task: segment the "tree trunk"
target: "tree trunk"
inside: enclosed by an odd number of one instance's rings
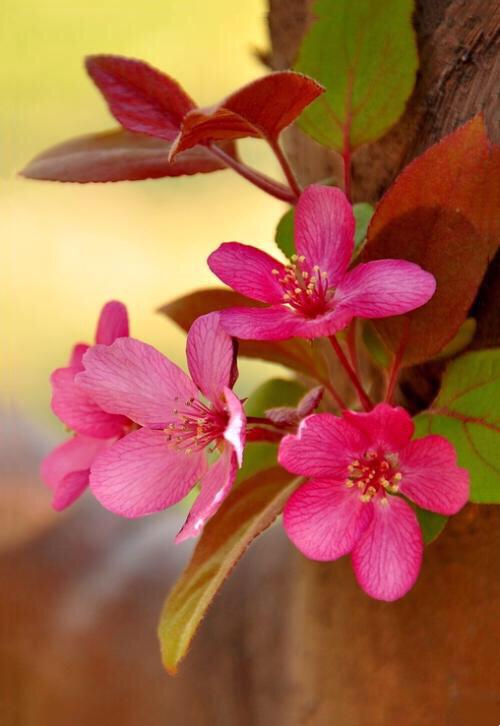
[[[290,641],[291,697],[283,723],[289,726],[388,726],[394,724],[437,726],[495,724],[500,721],[500,660],[498,656],[498,612],[500,605],[500,508],[470,505],[451,521],[438,541],[427,548],[421,578],[412,592],[399,602],[388,604],[371,600],[357,588],[348,559],[330,564],[312,563],[296,554],[292,584]],[[400,122],[379,142],[356,152],[353,171],[353,200],[376,202],[403,166],[421,152],[482,110],[492,139],[499,142],[497,92],[500,82],[500,5],[486,0],[419,0],[415,19],[420,57],[420,70],[415,91]],[[270,0],[269,22],[272,44],[269,63],[274,70],[291,66],[305,28],[311,17],[309,4],[303,0]],[[337,156],[294,129],[288,136],[288,151],[304,184],[332,175],[340,180],[341,167]],[[498,344],[498,264],[490,269],[477,304],[479,345]],[[422,368],[409,374],[415,386],[422,377]]]

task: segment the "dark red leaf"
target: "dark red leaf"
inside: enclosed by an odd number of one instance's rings
[[[174,155],[197,144],[205,144],[215,141],[248,137],[262,137],[272,141],[276,140],[283,129],[290,125],[311,102],[324,92],[324,88],[311,78],[291,71],[283,71],[270,74],[247,85],[235,92],[215,107],[193,110],[186,115],[182,123],[182,128],[171,153]]]
[[[168,161],[168,155],[171,144],[161,139],[117,129],[112,131],[79,137],[50,148],[33,159],[21,173],[25,177],[37,179],[67,182],[112,182],[126,180],[134,180],[206,173],[226,168],[218,159],[212,156],[207,148],[201,146],[188,150],[177,156],[173,162]],[[235,155],[233,144],[226,144],[225,151]]]
[[[86,58],[86,68],[89,74],[105,98],[113,115],[121,125],[130,131],[147,134],[171,141],[175,138],[180,128],[181,121],[187,112],[197,106],[174,79],[141,61],[112,55],[97,55]]]
[[[209,312],[236,306],[256,307],[260,305],[228,289],[220,288],[209,288],[196,291],[173,301],[160,308],[159,311],[174,321],[183,329],[187,331],[196,318]],[[257,358],[281,364],[314,377],[318,368],[318,364],[311,345],[305,341],[298,339],[284,341],[239,341],[238,351],[240,355],[252,358]]]
[[[488,265],[494,254],[500,239],[500,149],[490,145],[481,115],[476,117],[432,147],[406,167],[380,202],[370,224],[363,259],[402,258],[418,263],[437,278],[437,291],[429,303],[407,316],[373,321],[391,351],[398,351],[403,336],[407,339],[403,359],[404,364],[415,364],[432,358],[453,338],[466,318]]]

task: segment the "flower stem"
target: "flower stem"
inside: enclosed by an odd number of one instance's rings
[[[332,396],[341,411],[346,410],[347,406],[345,402],[341,396],[335,388],[330,382],[321,380],[321,382],[329,392]]]
[[[302,191],[288,160],[285,155],[278,141],[269,141],[270,145],[279,162],[281,167],[290,187],[297,197],[299,197]]]
[[[220,160],[227,166],[235,171],[250,182],[262,190],[280,200],[293,205],[297,203],[297,194],[293,192],[290,188],[276,181],[241,162],[216,145],[207,146],[211,153]]]
[[[342,366],[348,375],[357,392],[361,404],[366,412],[372,409],[373,405],[371,400],[365,391],[355,371],[349,362],[336,338],[332,334],[329,339],[333,349]]]
[[[405,350],[408,342],[410,329],[410,318],[405,317],[403,325],[403,329],[399,346],[394,356],[391,367],[385,399],[386,402],[391,403],[401,367],[403,356]]]

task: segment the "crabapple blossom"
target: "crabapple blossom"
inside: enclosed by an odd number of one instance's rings
[[[162,510],[178,502],[199,482],[201,490],[176,541],[197,535],[230,491],[235,479],[237,468],[241,465],[246,432],[246,419],[241,402],[232,391],[237,374],[234,343],[219,325],[219,313],[211,313],[197,319],[190,328],[187,341],[187,360],[191,377],[153,347],[132,338],[117,340],[112,346],[94,346],[84,357],[84,372],[78,376],[78,385],[107,412],[125,416],[142,427],[111,446],[92,468],[90,483],[94,495],[109,510],[126,517],[138,517]],[[218,459],[210,464],[206,453],[220,452]]]
[[[357,581],[365,592],[375,598],[388,601],[396,600],[408,592],[416,581],[421,565],[423,549],[422,533],[414,510],[406,499],[425,509],[444,515],[453,515],[465,505],[469,494],[469,473],[457,465],[455,450],[447,439],[436,434],[413,440],[414,425],[408,413],[401,408],[379,403],[369,414],[345,411],[341,418],[328,413],[312,415],[301,422],[297,434],[284,437],[280,446],[279,462],[290,471],[310,478],[294,492],[284,508],[284,527],[292,542],[308,557],[315,560],[333,560],[350,553]]]
[[[53,506],[56,510],[61,510],[71,505],[83,492],[88,484],[90,468],[95,459],[113,443],[130,430],[133,422],[121,415],[111,414],[105,411],[84,391],[75,384],[75,376],[83,370],[82,359],[89,346],[85,344],[76,344],[73,349],[69,363],[67,367],[56,369],[51,376],[53,411],[64,424],[75,433],[69,440],[58,446],[45,457],[41,465],[41,478],[54,491]],[[100,315],[95,336],[96,343],[105,346],[111,344],[116,338],[128,336],[129,332],[127,309],[121,302],[110,301],[103,308]]]
[[[267,303],[267,307],[238,307],[222,311],[222,325],[229,334],[242,339],[265,340],[281,340],[297,337],[310,339],[332,335],[346,327],[353,318],[382,318],[406,313],[425,304],[434,294],[436,284],[433,276],[414,263],[398,259],[379,260],[357,265],[348,271],[353,252],[355,223],[352,208],[343,192],[336,188],[312,185],[300,197],[295,214],[295,240],[297,254],[285,265],[257,248],[233,242],[223,244],[208,257],[209,267],[222,281],[238,292],[256,301]]]

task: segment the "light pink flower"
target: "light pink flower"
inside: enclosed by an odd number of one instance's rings
[[[76,344],[67,367],[56,369],[51,376],[52,394],[52,409],[61,421],[76,433],[72,438],[55,448],[43,461],[41,467],[41,478],[54,492],[53,507],[59,511],[71,505],[83,492],[88,484],[90,467],[97,456],[130,429],[131,421],[123,416],[111,414],[102,410],[89,395],[75,384],[75,376],[83,370],[82,359],[89,346],[85,344]],[[104,306],[100,315],[95,336],[96,344],[109,345],[120,336],[128,336],[129,331],[127,311],[123,303],[111,301]]]
[[[242,339],[267,340],[281,340],[294,337],[313,338],[331,335],[346,327],[353,317],[380,318],[403,314],[423,305],[432,297],[436,286],[434,277],[414,263],[402,260],[380,260],[358,265],[348,271],[353,252],[355,223],[352,208],[343,192],[336,188],[314,185],[307,188],[300,198],[295,213],[295,240],[297,253],[287,266],[254,247],[234,242],[222,244],[208,259],[209,268],[224,282],[238,292],[254,300],[267,303],[269,307],[239,307],[222,311],[222,325],[229,334]]]
[[[345,412],[341,419],[329,413],[313,415],[305,419],[299,427],[297,435],[285,436],[280,446],[279,461],[286,469],[311,479],[296,490],[284,508],[284,528],[292,541],[308,557],[315,560],[333,560],[350,553],[357,580],[366,593],[377,599],[391,601],[402,597],[415,584],[422,561],[423,545],[421,530],[414,510],[404,499],[409,498],[420,507],[444,515],[452,515],[463,507],[469,496],[469,476],[466,470],[457,466],[455,450],[448,440],[440,436],[432,435],[411,441],[414,426],[409,414],[401,408],[380,404],[368,413]]]
[[[218,312],[197,318],[189,332],[187,342],[187,359],[191,378],[153,347],[134,339],[120,339],[110,346],[95,346],[86,353],[84,360],[85,371],[78,376],[78,384],[107,412],[126,416],[144,428],[128,435],[106,451],[92,467],[90,483],[94,495],[108,509],[123,516],[136,517],[163,510],[179,501],[200,481],[201,490],[176,541],[181,541],[200,532],[204,524],[217,509],[233,485],[237,468],[241,464],[246,431],[246,420],[241,402],[231,390],[237,376],[234,342],[220,327]],[[206,451],[219,450],[220,454],[216,462],[209,465]],[[209,403],[202,401],[201,393]]]

